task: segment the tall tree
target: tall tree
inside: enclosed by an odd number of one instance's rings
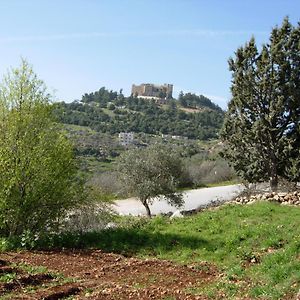
[[[259,52],[253,38],[243,47],[239,48],[235,54],[235,58],[230,58],[229,65],[232,75],[232,84],[231,88],[232,98],[228,105],[228,109],[221,134],[223,140],[225,144],[224,156],[229,160],[239,175],[251,182],[256,182],[270,180],[270,186],[273,191],[277,189],[279,176],[296,181],[300,179],[300,171],[295,166],[299,165],[300,120],[300,23],[294,28],[286,17],[281,27],[276,27],[272,30],[269,43],[262,46]]]
[[[145,207],[148,216],[151,217],[151,212],[149,206],[153,201],[156,196],[167,200],[169,204],[179,207],[183,204],[182,194],[176,191],[179,182],[182,175],[183,169],[181,161],[177,154],[170,149],[161,145],[154,145],[144,149],[135,149],[131,151],[128,151],[121,155],[118,166],[119,176],[125,187],[130,194],[137,197]]]
[[[0,87],[0,233],[6,235],[18,235],[27,230],[34,233],[50,228],[67,209],[76,205],[79,198],[76,194],[79,187],[75,180],[77,169],[73,157],[72,147],[59,128],[52,120],[52,107],[50,103],[50,96],[46,91],[44,83],[39,80],[28,63],[23,60],[20,68],[11,70],[5,77]]]

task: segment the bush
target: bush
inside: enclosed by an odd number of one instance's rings
[[[224,160],[220,159],[218,160],[204,160],[196,162],[191,160],[186,163],[186,168],[187,172],[190,182],[195,186],[204,186],[208,184],[218,183],[221,182],[231,180],[235,178],[235,173]]]
[[[25,60],[19,69],[12,69],[4,79],[0,89],[0,204],[0,233],[5,236],[20,235],[27,232],[33,234],[53,228],[68,209],[75,207],[82,201],[81,194],[81,181],[76,178],[77,172],[72,147],[61,131],[59,126],[53,122],[49,95],[45,91],[45,87],[42,81],[38,80],[32,69]]]
[[[111,199],[115,198],[120,195],[124,196],[125,197],[129,195],[125,193],[123,188],[121,182],[120,182],[116,172],[112,171],[108,171],[103,173],[97,174],[89,181],[89,185],[94,188],[97,188],[99,194],[101,194],[101,199],[104,200],[109,198]]]

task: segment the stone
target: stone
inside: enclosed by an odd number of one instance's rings
[[[184,217],[180,210],[175,211],[171,216],[170,219],[179,218],[183,218]]]
[[[277,196],[282,197],[284,197],[288,194],[284,192],[282,192],[277,194],[279,195]]]

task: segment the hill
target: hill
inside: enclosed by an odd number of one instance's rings
[[[70,103],[55,103],[55,114],[59,121],[66,124],[72,124],[76,125],[87,126],[98,132],[114,134],[120,132],[130,132],[154,134],[167,134],[187,137],[191,139],[195,139],[206,140],[218,137],[218,132],[223,122],[224,114],[221,108],[204,96],[199,96],[189,93],[182,96],[182,101],[172,100],[168,100],[167,104],[159,105],[155,101],[133,97],[124,97],[121,89],[120,92],[109,91],[103,87],[98,91],[83,95],[81,100]]]

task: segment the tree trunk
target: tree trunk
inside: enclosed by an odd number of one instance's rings
[[[269,184],[270,182],[270,188],[272,192],[276,192],[278,188],[278,176],[277,172],[276,163],[272,163],[271,170],[270,179]]]
[[[270,188],[272,192],[276,192],[278,188],[278,175],[277,164],[277,160],[275,155],[273,151],[271,154],[270,169],[270,178],[269,185],[270,183]]]
[[[147,217],[151,218],[151,212],[149,206],[147,202],[147,199],[143,200],[142,199],[142,204],[143,204],[146,210],[147,216]]]
[[[276,192],[278,188],[278,179],[277,175],[273,175],[275,176],[271,176],[270,179],[270,188],[272,192]]]

